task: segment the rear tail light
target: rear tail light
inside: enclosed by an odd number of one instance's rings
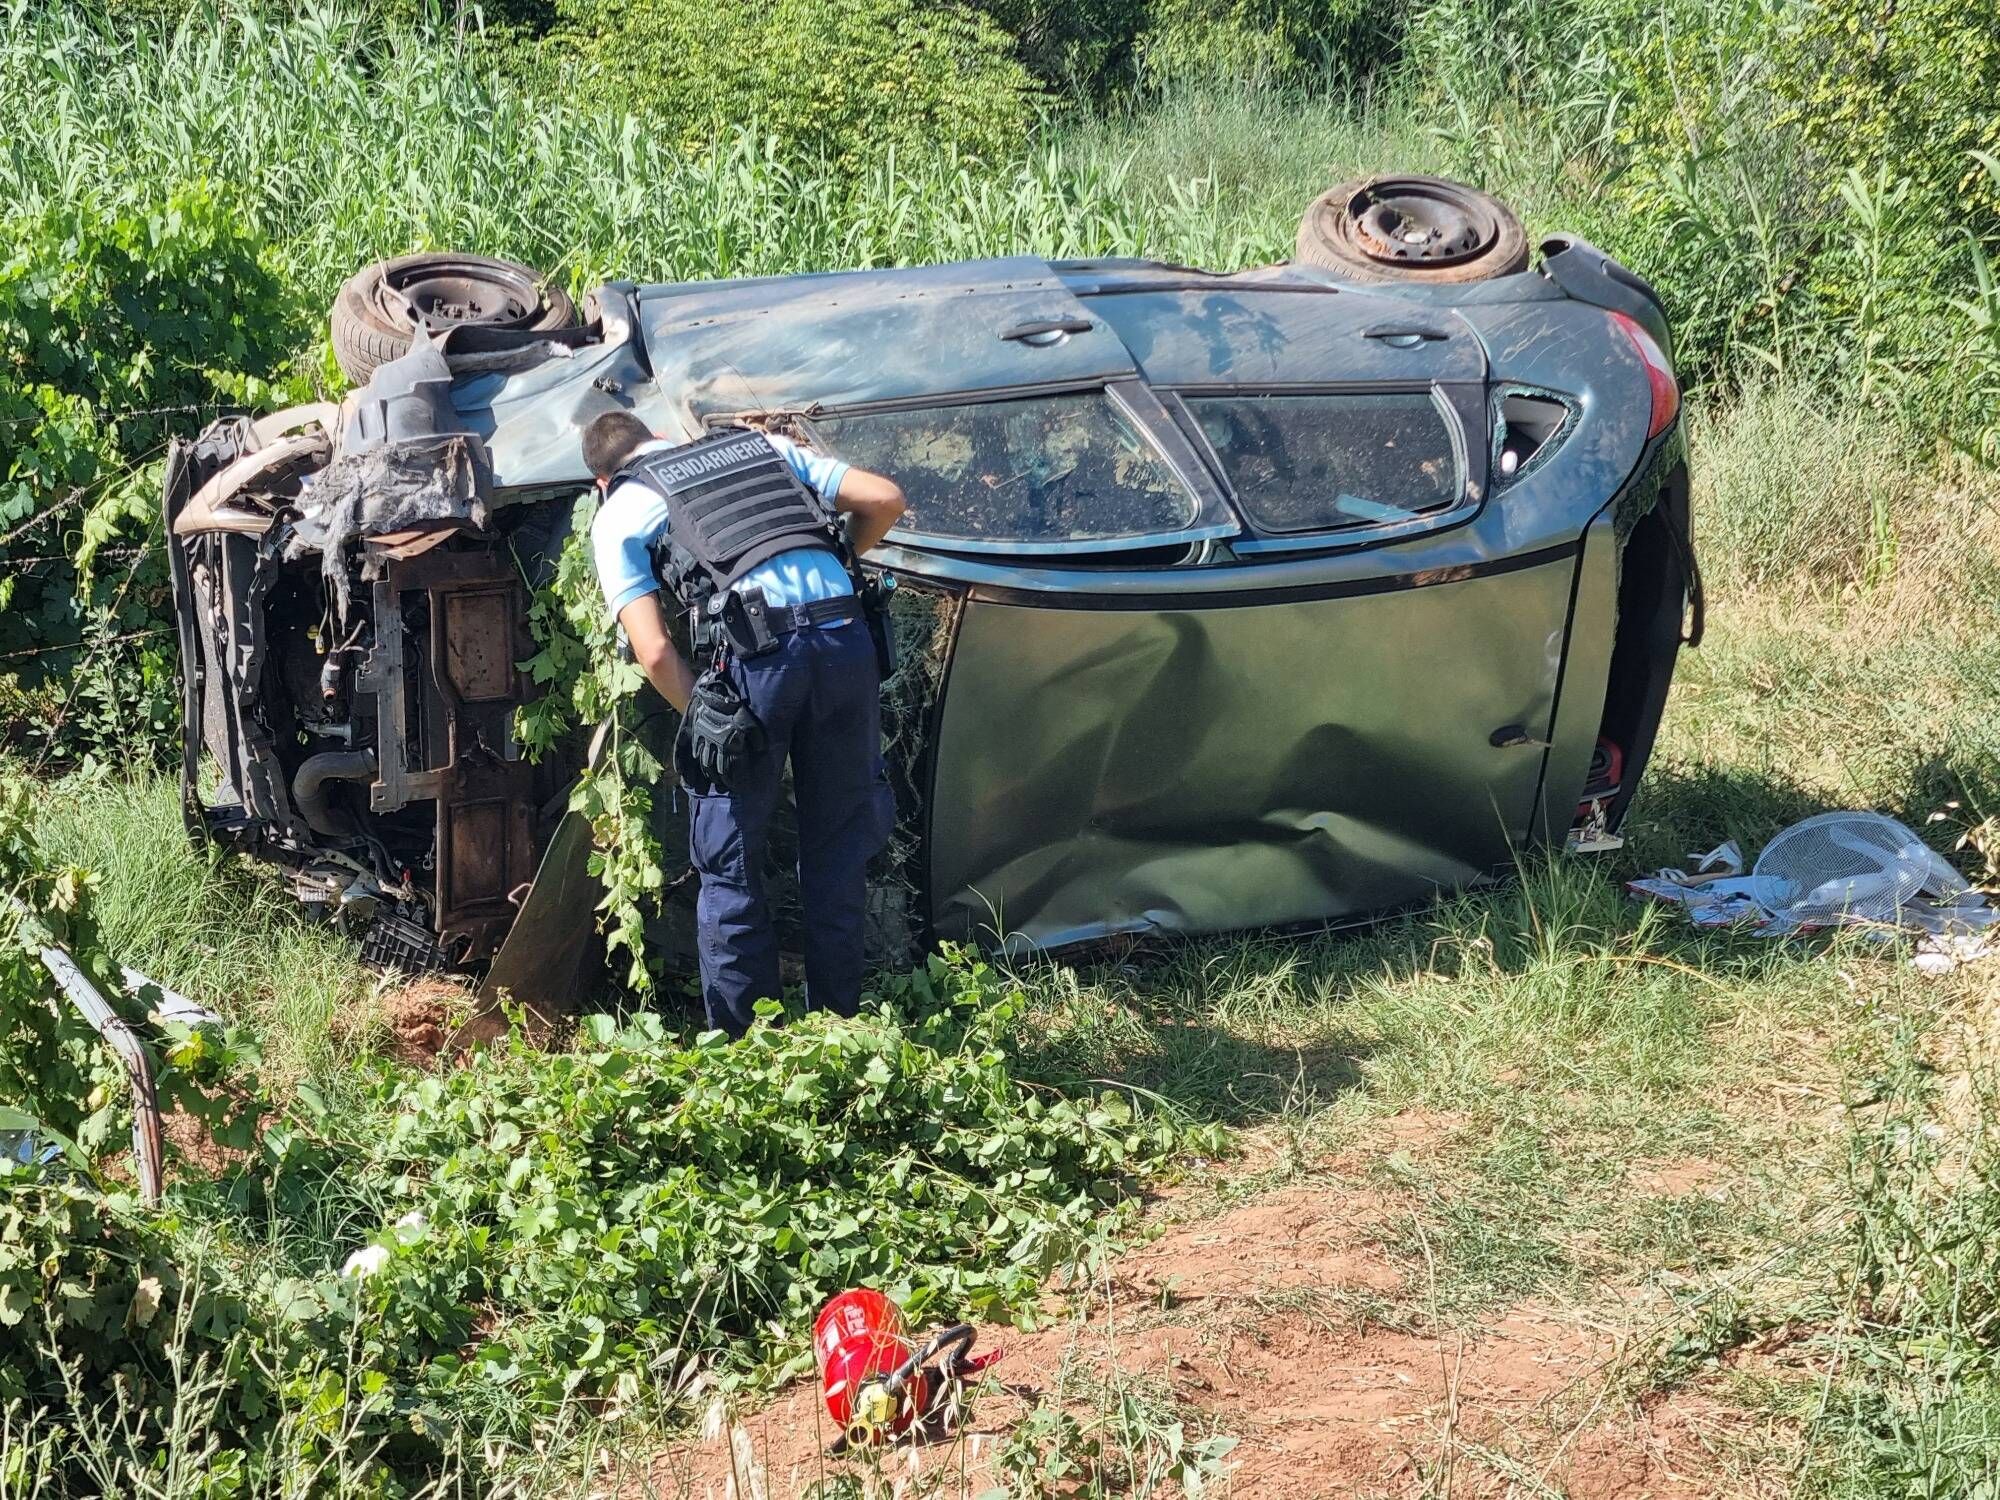
[[[1680,392],[1672,369],[1665,354],[1650,333],[1633,318],[1623,313],[1611,312],[1610,316],[1631,341],[1646,367],[1651,395],[1651,413],[1647,439],[1656,437],[1675,421],[1680,409]]]

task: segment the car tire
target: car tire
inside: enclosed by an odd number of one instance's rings
[[[573,327],[578,315],[570,297],[528,266],[509,261],[447,252],[414,254],[372,263],[345,282],[331,310],[331,335],[335,359],[343,373],[356,385],[365,384],[376,368],[409,352],[417,319],[434,334],[465,323],[537,332]]]
[[[1302,217],[1297,236],[1297,261],[1361,282],[1466,283],[1506,276],[1527,268],[1528,242],[1520,221],[1500,199],[1475,188],[1437,177],[1383,175],[1342,183],[1317,198]]]

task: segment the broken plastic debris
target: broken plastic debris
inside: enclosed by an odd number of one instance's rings
[[[2000,945],[1991,934],[1926,934],[1919,942],[1916,953],[1910,959],[1910,966],[1919,972],[1934,976],[1948,973],[1964,964],[2000,953]]]
[[[1628,881],[1628,890],[1686,906],[1692,921],[1699,926],[1730,926],[1746,924],[1778,931],[1794,931],[1797,925],[1784,922],[1775,915],[1773,908],[1786,895],[1783,887],[1755,877],[1735,876],[1703,879],[1671,878],[1679,872],[1663,872],[1655,878]]]
[[[371,1244],[352,1253],[343,1265],[340,1275],[357,1279],[364,1279],[379,1272],[388,1261],[390,1253],[388,1247],[378,1244]]]
[[[1780,936],[1837,925],[1862,926],[1884,937],[1903,932],[1920,938],[1913,966],[1933,974],[2000,951],[2000,912],[1906,826],[1876,813],[1843,812],[1817,815],[1782,831],[1769,844],[1750,875],[1742,876],[1743,854],[1733,840],[1692,859],[1694,871],[1666,868],[1627,884],[1634,893],[1684,906],[1697,927],[1747,926],[1761,936]]]

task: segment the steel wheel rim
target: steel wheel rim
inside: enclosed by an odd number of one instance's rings
[[[378,309],[392,321],[417,323],[434,333],[460,326],[526,327],[541,313],[543,305],[539,285],[530,273],[500,264],[453,258],[424,258],[421,263],[388,266],[378,281],[373,298]]]
[[[1466,263],[1489,251],[1500,235],[1499,217],[1478,197],[1441,181],[1421,178],[1386,178],[1365,185],[1348,200],[1344,211],[1352,241],[1363,256],[1381,265],[1400,267],[1444,267]]]

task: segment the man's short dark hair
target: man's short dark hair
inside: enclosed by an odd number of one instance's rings
[[[654,434],[637,416],[627,410],[603,412],[593,419],[585,429],[582,448],[584,459],[594,477],[607,478],[623,467],[637,448],[654,439]]]

